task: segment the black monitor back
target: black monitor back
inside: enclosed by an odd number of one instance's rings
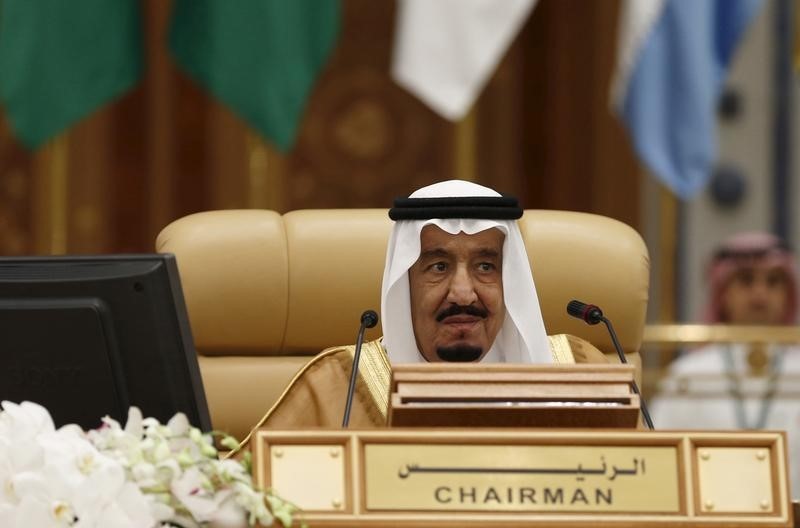
[[[145,416],[152,416],[164,422],[178,411],[185,413],[192,424],[206,431],[211,429],[207,406],[174,256],[169,254],[0,258],[0,400],[38,402],[49,410],[57,426],[74,422],[86,429],[97,427],[102,417],[108,415],[124,423],[129,405],[138,406]]]

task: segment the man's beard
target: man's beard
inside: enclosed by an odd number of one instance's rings
[[[436,351],[439,358],[446,362],[473,362],[477,360],[482,356],[483,352],[482,348],[464,344],[457,345],[438,347]],[[472,305],[456,305],[454,304],[439,312],[436,317],[436,322],[441,322],[447,317],[465,314],[486,319],[488,316],[488,311],[483,308]]]
[[[446,362],[473,362],[478,360],[481,356],[483,351],[480,347],[463,344],[461,345],[457,345],[445,347],[438,347],[436,351],[439,358]]]

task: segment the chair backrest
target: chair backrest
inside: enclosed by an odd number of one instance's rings
[[[531,265],[548,334],[571,334],[587,340],[607,354],[615,354],[615,348],[604,325],[590,326],[581,321],[567,315],[566,306],[570,300],[575,299],[599,306],[613,324],[622,347],[627,354],[638,352],[641,345],[647,309],[650,267],[647,247],[637,232],[628,225],[610,218],[586,213],[544,210],[527,210],[519,222]]]
[[[203,212],[182,218],[165,227],[156,240],[156,251],[175,253],[212,415],[215,425],[241,435],[278,396],[295,371],[310,357],[328,346],[354,343],[361,313],[368,308],[378,310],[386,247],[392,225],[385,209],[345,209],[339,210],[300,210],[281,215],[267,210],[232,210]],[[591,327],[566,315],[566,305],[572,298],[598,305],[613,322],[625,353],[636,354],[641,344],[648,295],[649,261],[644,241],[631,227],[609,218],[577,212],[528,210],[518,222],[527,248],[548,334],[567,333],[586,339],[611,355],[614,347],[602,325]],[[236,394],[245,387],[260,392],[252,401],[244,402]],[[370,339],[381,336],[378,327],[366,336]],[[232,425],[232,415],[241,421]]]

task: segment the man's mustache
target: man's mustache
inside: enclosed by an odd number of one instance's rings
[[[441,322],[448,317],[464,314],[484,318],[488,318],[488,310],[472,305],[456,305],[454,304],[444,309],[437,314],[436,319],[437,322]]]

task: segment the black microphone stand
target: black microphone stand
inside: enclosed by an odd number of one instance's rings
[[[367,310],[361,314],[361,322],[357,338],[352,369],[349,384],[345,409],[343,418],[342,427],[344,428],[348,427],[356,382],[358,373],[358,369],[365,330],[374,327],[378,321],[378,316],[376,312],[372,310]]]
[[[605,316],[600,316],[600,320],[604,323],[608,330],[615,348],[622,363],[626,364],[628,363],[611,322]],[[634,379],[632,386],[634,392],[640,399],[640,408],[645,421],[650,430],[654,430],[654,426],[644,399],[641,395],[637,384]]]
[[[612,342],[622,364],[629,364],[610,320],[603,316],[602,310],[595,305],[589,304],[576,300],[572,300],[567,305],[567,311],[568,315],[582,320],[589,325],[595,325],[602,321],[605,325],[610,335]],[[640,392],[637,383],[633,379],[632,386],[633,391],[640,399],[640,409],[646,424],[650,430],[655,429],[645,401]]]

